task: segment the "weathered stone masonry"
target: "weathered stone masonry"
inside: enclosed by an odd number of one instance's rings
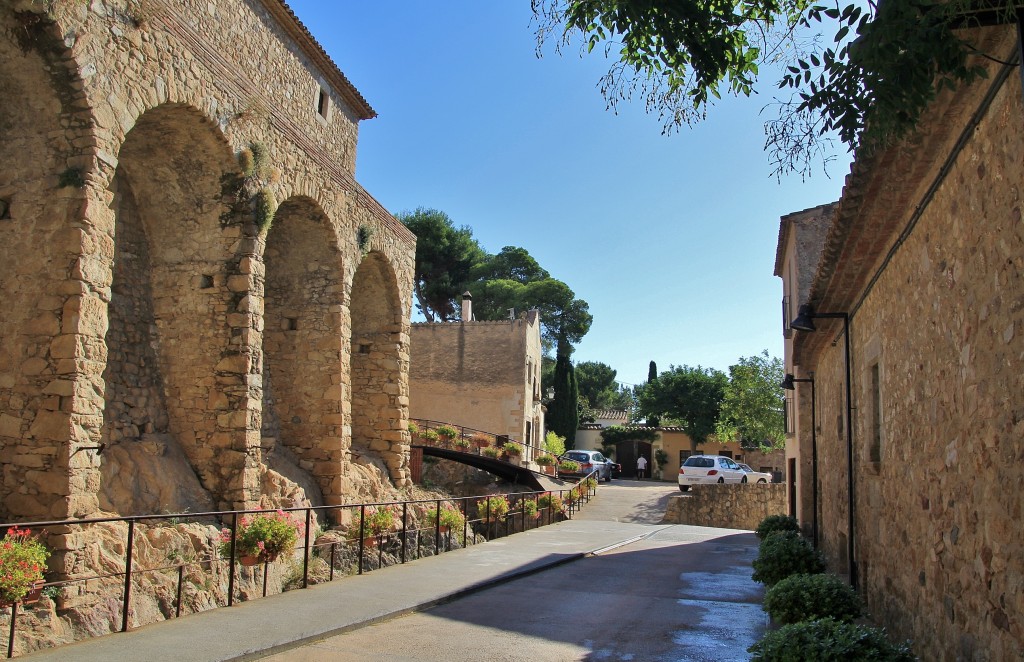
[[[409,318],[415,239],[353,180],[358,122],[375,114],[280,0],[121,0],[84,2],[15,0],[0,7],[0,99],[0,290],[5,295],[0,320],[0,520],[89,516],[101,507],[127,513],[154,507],[118,488],[149,454],[157,466],[181,456],[216,508],[280,505],[284,496],[267,485],[305,484],[308,501],[337,503],[353,496],[352,463],[381,468],[398,487],[408,483],[408,400]],[[256,226],[257,190],[281,201],[268,232]],[[255,173],[242,163],[253,152],[266,154]],[[159,503],[160,509],[173,510],[182,503]]]
[[[897,635],[914,639],[915,653],[926,660],[1019,660],[1024,646],[1024,499],[1024,406],[1024,334],[1024,227],[1021,223],[1021,185],[1024,180],[1024,107],[1019,70],[990,63],[988,79],[939,98],[922,121],[917,137],[855,164],[832,225],[809,299],[818,311],[850,312],[854,458],[854,532],[847,525],[843,325],[821,319],[817,333],[797,332],[795,359],[802,373],[816,372],[822,547],[835,569],[847,569],[846,539],[852,532],[860,586],[872,615]],[[980,50],[1007,61],[1018,53],[1013,26],[971,33]]]

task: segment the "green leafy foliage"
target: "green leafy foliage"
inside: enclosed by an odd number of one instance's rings
[[[437,427],[436,431],[439,436],[445,440],[450,441],[459,436],[458,430],[453,426],[445,424]]]
[[[502,448],[507,455],[517,457],[523,454],[523,446],[517,442],[508,441],[504,444]]]
[[[777,515],[766,516],[759,524],[755,532],[756,536],[762,541],[769,535],[776,532],[785,531],[799,532],[800,528],[797,519],[788,515]]]
[[[643,385],[639,392],[638,409],[640,415],[648,417],[655,416],[676,422],[691,439],[694,450],[714,432],[725,390],[729,379],[723,372],[709,368],[684,366],[670,366],[669,370],[660,374],[656,380]]]
[[[770,357],[766,349],[759,355],[746,358],[740,357],[738,364],[729,367],[729,382],[725,390],[718,419],[716,423],[716,433],[720,440],[740,441],[744,447],[760,447],[766,450],[781,448],[785,441],[783,408],[784,394],[780,384],[784,376],[783,362],[780,358]]]
[[[766,633],[763,638],[749,648],[753,662],[832,662],[844,660],[871,660],[881,662],[912,662],[916,659],[905,643],[894,643],[887,638],[884,630],[830,619],[819,619],[790,624]]]
[[[494,446],[488,446],[481,448],[481,455],[491,458],[496,459],[500,456],[501,453],[500,449]]]
[[[564,506],[563,500],[559,495],[550,493],[544,493],[537,499],[538,507],[542,510],[549,510],[553,513],[559,513],[563,510]]]
[[[456,302],[472,281],[473,270],[485,259],[486,254],[473,237],[471,229],[467,227],[456,228],[452,220],[445,213],[435,209],[419,208],[412,212],[401,212],[395,217],[417,236],[414,281],[414,291],[418,308],[428,322],[456,320],[460,308]]]
[[[566,450],[565,442],[565,438],[550,430],[546,434],[544,440],[544,447],[547,452],[556,457],[564,454]]]
[[[505,517],[509,511],[510,505],[505,495],[492,495],[480,500],[477,505],[480,516],[489,519],[489,521],[499,521]]]
[[[887,143],[911,131],[939,90],[954,89],[985,74],[967,58],[976,51],[975,34],[961,28],[977,25],[986,10],[999,21],[1012,24],[1015,4],[1007,0],[935,2],[931,0],[901,0],[897,2],[820,4],[804,0],[531,0],[538,23],[538,49],[552,35],[561,35],[561,46],[579,40],[582,50],[589,53],[601,44],[612,63],[599,86],[610,108],[638,93],[650,112],[658,113],[667,131],[705,119],[708,106],[724,92],[745,97],[755,93],[760,64],[769,63],[786,67],[777,89],[791,94],[773,102],[779,116],[765,123],[766,146],[778,174],[795,171],[807,174],[818,158],[828,159],[832,137],[837,137],[851,149]]]
[[[814,550],[808,542],[797,533],[792,531],[783,531],[770,534],[760,543],[759,556],[752,563],[754,571],[753,579],[770,587],[789,576],[796,574],[813,574],[825,572],[825,564],[820,552]]]
[[[826,573],[820,574],[800,574],[792,575],[778,582],[767,591],[764,598],[763,607],[776,622],[784,624],[821,618],[833,618],[840,621],[851,621],[861,616],[862,612],[861,600],[854,589],[834,575]]]
[[[465,521],[464,515],[458,508],[450,504],[444,503],[440,509],[440,526],[452,529],[462,529]],[[435,507],[427,511],[426,515],[427,521],[430,526],[434,526],[438,524],[438,508]]]
[[[650,428],[644,428],[617,426],[610,426],[601,430],[600,435],[603,446],[613,447],[619,443],[625,441],[642,441],[651,442],[655,441],[659,438],[660,434],[657,430]]]
[[[573,460],[561,460],[558,465],[560,471],[570,473],[574,473],[580,471],[580,464]]]
[[[258,192],[256,196],[255,205],[256,222],[260,233],[266,235],[271,226],[278,207],[276,197],[273,191],[270,187],[263,187]]]

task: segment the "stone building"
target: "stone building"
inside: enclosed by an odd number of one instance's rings
[[[784,290],[799,295],[795,326],[787,366],[799,379],[813,379],[816,408],[810,408],[811,382],[798,383],[798,482],[819,501],[819,544],[834,570],[849,573],[873,617],[897,636],[913,639],[916,654],[927,660],[1017,660],[1024,647],[1024,535],[1022,529],[1024,474],[1024,277],[1024,226],[1021,222],[1021,183],[1024,179],[1024,106],[1019,68],[1014,64],[1019,52],[1014,27],[978,29],[972,35],[989,75],[970,86],[938,96],[911,138],[857,158],[828,228],[809,288],[794,287],[793,275],[782,269]],[[812,428],[816,433],[818,485],[811,484],[808,472]],[[806,497],[798,497],[801,517],[814,519]],[[814,262],[798,257],[798,281]],[[794,251],[779,241],[781,257]]]
[[[6,157],[0,165],[0,290],[5,294],[0,323],[0,520],[83,517],[103,509],[125,514],[179,509],[197,503],[223,509],[306,502],[338,503],[355,496],[354,480],[372,472],[400,487],[408,483],[408,405],[409,319],[415,238],[354,181],[358,123],[376,114],[281,0],[110,0],[93,2],[14,0],[0,4],[0,145]]]
[[[411,352],[409,378],[410,414],[412,418],[448,423],[516,439],[528,445],[527,459],[532,459],[532,450],[543,437],[545,409],[541,402],[541,361],[542,353],[539,313],[534,309],[513,319],[501,321],[476,321],[472,319],[471,306],[468,296],[463,303],[462,322],[414,323],[411,329]]]

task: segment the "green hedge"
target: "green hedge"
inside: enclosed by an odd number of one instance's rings
[[[764,610],[769,613],[774,621],[783,624],[822,618],[833,618],[840,621],[849,622],[861,616],[862,612],[861,600],[854,589],[833,574],[796,574],[781,580],[766,592],[763,604]]]
[[[916,659],[906,644],[895,644],[886,637],[884,630],[830,619],[820,619],[791,624],[767,633],[762,639],[748,649],[753,655],[752,660],[758,662],[832,662],[862,660],[869,660],[881,662],[912,662]]]
[[[754,569],[753,579],[770,587],[793,574],[817,574],[825,571],[825,564],[820,552],[812,548],[810,544],[797,533],[792,531],[774,532],[761,541],[758,558],[751,563]]]
[[[785,515],[770,515],[762,520],[755,531],[756,535],[760,540],[764,540],[767,536],[774,532],[781,531],[794,531],[799,532],[799,525],[797,520],[793,517]]]

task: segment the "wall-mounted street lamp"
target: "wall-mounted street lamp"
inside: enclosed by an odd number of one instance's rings
[[[812,371],[809,378],[796,378],[790,373],[786,373],[784,379],[779,386],[786,390],[795,390],[795,383],[811,383],[811,406],[812,410],[811,429],[812,473],[812,535],[813,545],[817,550],[819,542],[818,497],[818,465],[816,435],[816,396],[814,378],[814,374]]]
[[[854,516],[854,468],[852,424],[852,393],[850,335],[849,330],[850,316],[847,312],[817,313],[810,304],[803,304],[799,308],[797,317],[790,323],[791,328],[807,332],[817,331],[813,319],[841,319],[843,323],[845,371],[846,421],[846,436],[848,471],[848,535],[847,548],[851,586],[858,588],[858,574],[854,554],[855,545]]]

